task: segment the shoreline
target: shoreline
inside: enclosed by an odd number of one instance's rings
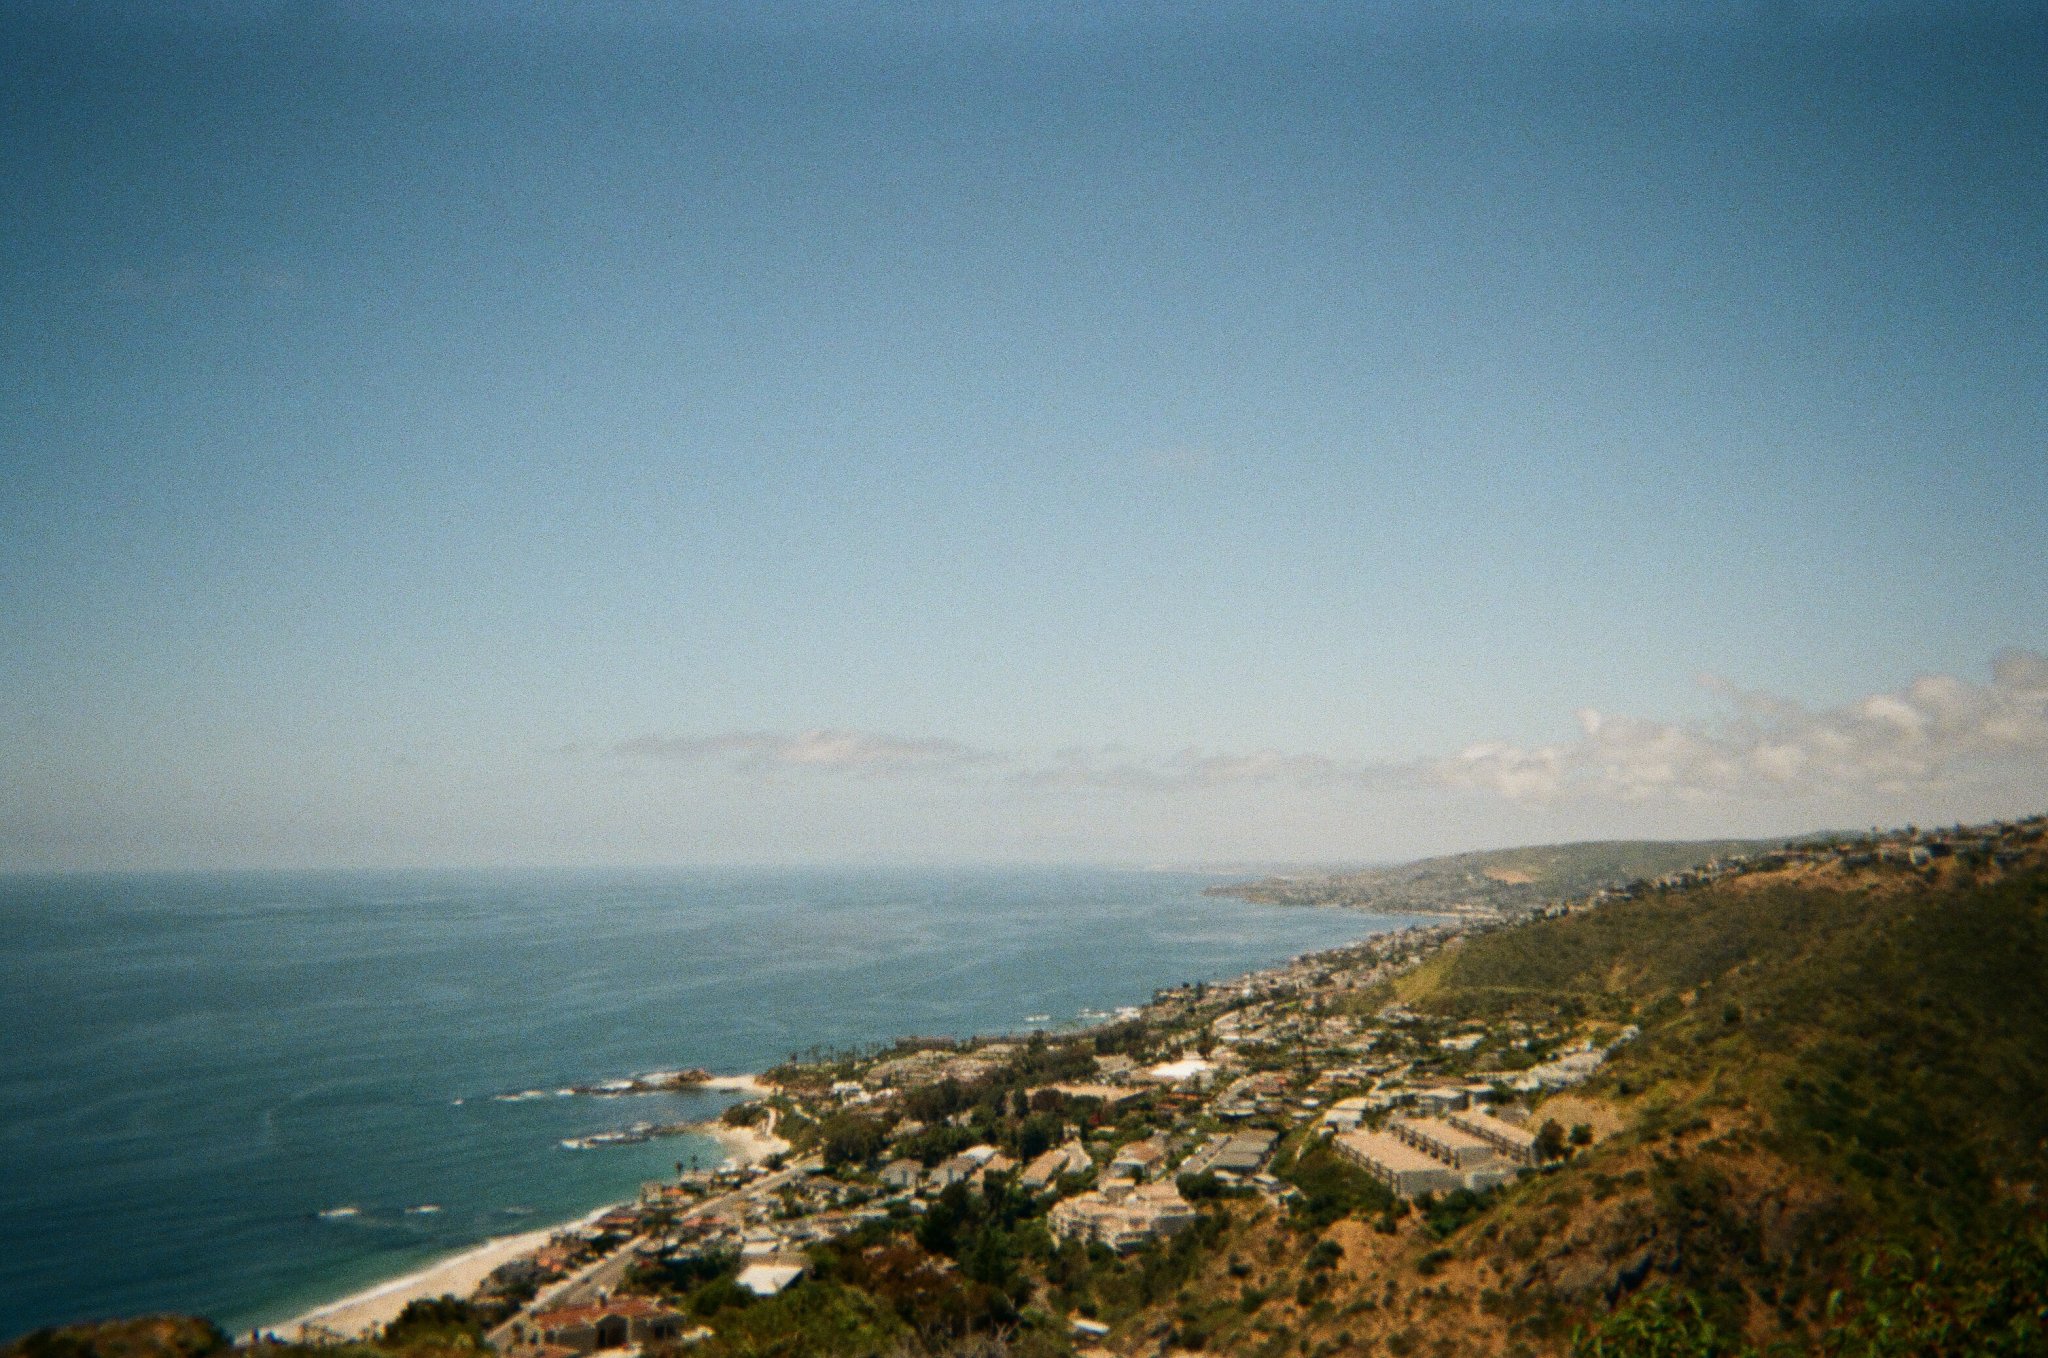
[[[407,1272],[363,1288],[274,1324],[255,1326],[249,1335],[275,1334],[287,1342],[327,1343],[365,1338],[395,1319],[411,1301],[451,1295],[467,1299],[497,1267],[542,1250],[556,1235],[588,1225],[630,1200],[608,1202],[569,1220],[517,1234],[493,1237]],[[763,1163],[789,1149],[789,1144],[769,1130],[729,1126],[710,1120],[694,1130],[720,1144],[731,1167],[742,1168]],[[715,1077],[694,1087],[763,1097],[774,1089],[752,1073]]]
[[[495,1267],[540,1250],[557,1234],[592,1222],[625,1202],[614,1201],[568,1221],[516,1235],[493,1238],[411,1272],[374,1285],[302,1313],[276,1326],[259,1326],[253,1333],[275,1333],[288,1341],[331,1342],[368,1335],[397,1317],[411,1301],[444,1295],[469,1296]],[[759,1165],[790,1150],[790,1143],[775,1135],[772,1117],[765,1128],[731,1126],[712,1119],[692,1128],[725,1148],[728,1168]],[[778,1091],[754,1072],[712,1076],[689,1087],[696,1089],[744,1094],[750,1098],[765,1098]],[[1231,978],[1238,980],[1281,972],[1315,957],[1355,945],[1357,941],[1309,950]],[[1369,937],[1396,934],[1450,920],[1417,916]],[[1390,922],[1403,917],[1377,916]]]
[[[394,1320],[412,1300],[451,1294],[468,1297],[496,1267],[543,1248],[556,1233],[598,1218],[608,1207],[561,1224],[514,1235],[494,1237],[408,1273],[374,1284],[273,1326],[259,1326],[254,1333],[274,1333],[287,1342],[315,1343],[358,1339]]]

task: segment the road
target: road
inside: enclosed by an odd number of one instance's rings
[[[514,1325],[529,1321],[537,1313],[564,1307],[594,1303],[616,1290],[636,1256],[636,1248],[652,1238],[644,1235],[632,1238],[611,1253],[540,1291],[533,1300],[485,1337],[492,1348],[503,1349],[511,1345]],[[690,1214],[716,1209],[741,1199],[772,1194],[780,1187],[821,1167],[817,1157],[809,1157],[745,1186],[691,1205]]]

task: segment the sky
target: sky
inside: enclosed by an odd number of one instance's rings
[[[2048,810],[2048,21],[2039,5],[1427,3],[75,4],[0,1],[0,870],[613,863],[1354,862],[1567,838],[1700,837],[1984,819]]]

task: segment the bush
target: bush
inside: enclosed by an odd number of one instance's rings
[[[384,1327],[381,1341],[387,1345],[430,1344],[445,1347],[467,1347],[479,1345],[490,1318],[470,1303],[449,1294],[436,1298],[419,1298],[408,1303],[398,1316]]]
[[[819,1137],[824,1164],[829,1170],[849,1165],[857,1166],[867,1163],[887,1144],[886,1128],[878,1119],[852,1114],[835,1114],[824,1119],[819,1128]]]
[[[1694,1294],[1661,1287],[1641,1293],[1590,1331],[1575,1331],[1572,1338],[1573,1358],[1735,1358],[1755,1352],[1714,1324]]]
[[[1296,1223],[1319,1230],[1344,1217],[1358,1213],[1385,1211],[1391,1207],[1395,1197],[1386,1187],[1347,1162],[1327,1145],[1318,1144],[1303,1151],[1283,1175],[1301,1191],[1302,1197],[1293,1207]]]
[[[728,1126],[737,1128],[753,1126],[764,1121],[769,1111],[765,1103],[758,1101],[747,1101],[732,1105],[723,1110],[719,1116],[721,1122]]]

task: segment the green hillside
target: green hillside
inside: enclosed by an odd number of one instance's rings
[[[1461,1237],[1460,1254],[1509,1283],[1528,1306],[1529,1339],[1553,1338],[1559,1314],[1596,1318],[1608,1303],[1633,1298],[1579,1342],[1586,1353],[1699,1354],[1763,1350],[1842,1353],[2036,1353],[2048,1351],[2048,1237],[2040,1211],[2048,1170],[2048,871],[2033,865],[1997,882],[1884,869],[1821,882],[1746,877],[1698,890],[1665,892],[1472,938],[1389,988],[1421,1012],[1450,1016],[1585,1012],[1638,1021],[1643,1036],[1622,1048],[1579,1097],[1611,1105],[1625,1130],[1507,1201],[1485,1230]]]
[[[1212,892],[1262,903],[1355,908],[1386,914],[1515,914],[1553,901],[1700,867],[1712,861],[1747,856],[1777,847],[1782,840],[1708,840],[1704,841],[1600,841],[1472,852],[1356,871],[1279,876],[1211,888]]]

